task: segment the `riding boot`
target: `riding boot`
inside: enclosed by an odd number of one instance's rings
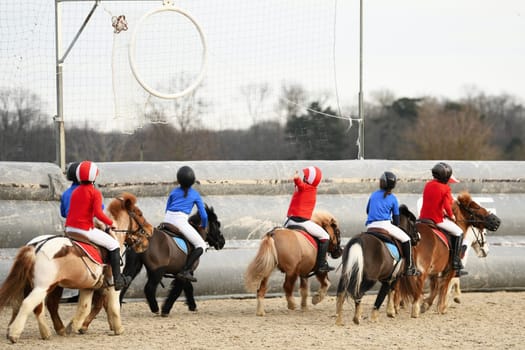
[[[411,245],[410,240],[409,240],[405,242],[401,242],[401,246],[403,257],[404,255],[405,263],[405,275],[408,276],[418,276],[421,274],[420,272],[415,266],[413,262],[412,255],[412,249]]]
[[[114,284],[114,288],[116,291],[120,290],[129,285],[132,280],[130,276],[126,276],[121,274],[120,269],[120,249],[118,248],[109,252],[109,256],[110,264],[112,271]]]
[[[462,259],[465,257],[466,251],[468,248],[467,246],[463,244],[461,247],[460,254],[460,258]],[[455,277],[460,277],[466,275],[468,275],[468,272],[463,270],[457,270],[456,273]]]
[[[316,271],[321,272],[328,272],[334,270],[334,268],[328,265],[327,261],[326,260],[326,256],[329,244],[329,240],[323,240],[325,241],[320,241],[318,245],[317,260]]]
[[[451,245],[452,261],[452,268],[456,271],[457,275],[462,268],[463,270],[463,267],[460,256],[462,243],[462,237],[460,236],[455,236],[451,235],[450,238]]]
[[[187,258],[185,265],[182,272],[180,272],[175,276],[178,278],[184,279],[189,281],[192,282],[197,282],[197,280],[193,275],[193,266],[195,263],[203,253],[203,248],[199,248],[201,247],[195,249],[191,252]]]

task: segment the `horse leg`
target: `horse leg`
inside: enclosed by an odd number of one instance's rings
[[[13,321],[8,328],[8,339],[13,343],[17,342],[24,328],[28,316],[35,308],[41,304],[43,304],[47,293],[46,292],[46,288],[35,287],[29,294],[22,302],[17,314]]]
[[[156,298],[156,294],[157,288],[161,281],[164,271],[158,270],[154,272],[152,271],[148,271],[148,279],[144,287],[144,292],[151,312],[155,314],[159,314],[159,307]]]
[[[43,340],[47,340],[51,338],[51,332],[45,320],[44,313],[44,303],[40,303],[33,311],[35,316],[38,324],[39,330],[41,337]]]
[[[300,285],[299,290],[301,298],[301,310],[305,311],[308,309],[308,305],[307,301],[309,293],[309,282],[308,278],[306,278],[300,277]]]
[[[259,316],[263,316],[265,315],[264,304],[264,299],[268,288],[269,276],[262,278],[259,287],[257,290],[257,306],[256,315]]]
[[[421,312],[423,313],[430,309],[438,293],[439,287],[440,282],[438,277],[432,275],[429,279],[429,296],[423,300],[423,304],[421,306]]]
[[[162,317],[167,317],[169,314],[172,308],[174,303],[179,297],[183,290],[183,284],[187,281],[185,281],[181,279],[176,279],[175,277],[171,283],[171,287],[169,291],[168,295],[163,304],[161,314]],[[192,283],[190,282],[188,281],[188,283]]]
[[[315,305],[319,303],[324,299],[331,284],[328,278],[328,274],[326,273],[322,273],[324,274],[316,275],[316,277],[320,284],[320,286],[317,292],[313,295],[312,300],[312,304]]]
[[[59,304],[63,292],[63,288],[59,286],[55,288],[49,293],[46,298],[46,305],[50,315],[56,334],[62,336],[66,335],[65,327],[58,313]]]
[[[93,294],[93,290],[87,289],[80,289],[79,292],[79,299],[76,311],[73,317],[68,325],[66,329],[66,334],[78,333],[85,319],[88,315],[91,310],[92,298]]]
[[[296,308],[295,297],[294,299],[293,293],[297,276],[296,274],[286,274],[285,276],[285,280],[283,284],[283,289],[284,289],[287,302],[287,306],[289,310],[295,310]]]
[[[382,282],[381,287],[377,295],[372,312],[371,316],[371,320],[373,321],[377,321],[379,316],[379,310],[385,298],[389,292],[390,288],[390,283],[386,282]]]
[[[189,281],[185,281],[184,286],[183,284],[186,301],[189,311],[197,311],[197,307],[196,302],[194,298],[194,291],[193,284]]]
[[[340,291],[338,286],[338,289],[336,303],[336,325],[341,326],[345,325],[344,324],[343,317],[343,307],[347,294],[345,290]],[[338,285],[341,286],[341,283]]]
[[[389,292],[388,291],[387,305],[386,312],[388,317],[395,318],[397,313],[398,313],[396,309],[396,302],[397,294],[399,293],[396,293],[395,288],[391,288]]]
[[[96,317],[104,306],[107,314],[107,296],[103,289],[99,289],[94,291],[92,299],[92,305],[91,310],[89,314],[84,321],[79,331],[82,334],[86,334],[90,324]],[[108,322],[111,330],[113,330],[110,322],[108,317]]]
[[[125,256],[125,264],[123,269],[122,274],[126,276],[131,276],[131,281],[133,281],[140,272],[142,268],[143,264],[139,255],[132,249],[127,249]],[[122,304],[125,295],[131,284],[131,283],[121,289],[119,297],[120,304]]]
[[[114,290],[114,288],[108,288],[106,292],[107,302],[106,311],[110,328],[114,333],[114,335],[118,335],[122,334],[124,330],[122,326],[121,316],[120,311],[119,292]]]
[[[361,300],[360,298],[355,300],[355,310],[353,320],[354,324],[359,325],[362,317],[362,309]]]
[[[460,281],[459,277],[453,277],[450,283],[450,290],[452,294],[453,300],[456,303],[461,303],[461,296]]]

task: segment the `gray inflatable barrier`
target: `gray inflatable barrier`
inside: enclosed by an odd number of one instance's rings
[[[245,293],[242,282],[244,270],[255,253],[261,236],[267,231],[283,222],[293,188],[292,178],[294,171],[314,164],[323,170],[323,180],[319,188],[317,208],[328,210],[337,218],[345,240],[364,229],[366,203],[369,195],[378,185],[378,178],[384,170],[394,171],[399,179],[395,191],[399,200],[415,212],[424,184],[431,177],[430,170],[435,161],[348,160],[344,161],[231,161],[97,163],[101,173],[96,183],[104,195],[106,203],[122,192],[130,192],[138,196],[138,203],[147,219],[155,226],[162,221],[166,197],[171,189],[176,186],[175,173],[181,165],[191,165],[195,170],[199,183],[195,185],[208,204],[213,206],[222,224],[222,229],[227,241],[223,251],[209,251],[202,259],[197,274],[196,293],[200,295],[228,295]],[[498,231],[490,234],[489,241],[493,243],[489,257],[485,259],[469,258],[469,275],[462,278],[464,290],[505,289],[525,288],[524,276],[519,276],[525,263],[524,238],[525,220],[521,214],[525,205],[525,184],[521,177],[525,172],[525,162],[473,161],[449,161],[461,183],[452,185],[453,194],[467,189],[477,201],[500,217],[503,223]],[[69,185],[58,166],[48,163],[0,162],[0,266],[0,280],[8,270],[16,249],[38,234],[62,234],[63,221],[59,213],[59,196]],[[128,297],[141,297],[145,275],[143,272],[133,284]],[[272,278],[270,292],[281,292],[283,276],[276,272]],[[332,276],[332,281],[338,280],[336,271]]]

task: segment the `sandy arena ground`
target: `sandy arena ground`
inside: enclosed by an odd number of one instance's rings
[[[352,324],[353,304],[345,303],[345,327],[335,326],[335,296],[330,296],[321,303],[304,312],[299,310],[288,311],[283,296],[266,299],[266,317],[255,316],[256,299],[233,299],[197,300],[198,312],[190,312],[182,301],[177,301],[169,317],[161,317],[152,314],[144,301],[129,301],[122,307],[122,316],[125,332],[119,336],[113,336],[108,327],[105,314],[101,313],[91,326],[87,334],[62,337],[55,335],[49,340],[40,340],[35,320],[31,315],[18,343],[13,345],[5,338],[0,339],[0,349],[81,349],[92,350],[101,347],[105,349],[308,349],[437,349],[451,348],[472,349],[525,349],[525,292],[494,292],[490,293],[463,293],[461,304],[451,303],[447,315],[438,315],[434,308],[417,319],[410,318],[407,310],[402,310],[396,319],[387,318],[383,304],[380,320],[372,322],[369,317],[375,295],[367,295],[363,302],[366,311],[361,325]],[[74,310],[75,304],[62,304],[60,312],[64,319],[69,320]],[[10,316],[10,310],[6,309],[0,315],[0,326],[5,333]]]

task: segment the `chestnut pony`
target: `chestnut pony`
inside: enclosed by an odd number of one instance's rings
[[[448,306],[447,296],[450,281],[454,278],[455,272],[452,268],[448,243],[443,240],[434,232],[435,228],[432,224],[420,222],[416,226],[422,238],[414,249],[414,260],[418,268],[422,273],[417,277],[401,277],[395,291],[400,293],[396,297],[395,305],[400,300],[412,302],[411,316],[415,318],[419,317],[420,312],[424,312],[430,308],[435,298],[438,297],[437,308],[438,313],[442,314],[446,313]],[[453,203],[452,209],[456,219],[456,223],[465,232],[473,226],[481,230],[486,229],[495,232],[499,227],[501,221],[496,215],[492,214],[473,200],[468,192],[461,192]],[[429,296],[423,300],[423,289],[428,278],[429,284]],[[401,215],[400,220],[407,219]]]
[[[317,304],[323,300],[330,285],[327,272],[318,272],[312,271],[316,264],[317,250],[307,233],[290,228],[276,227],[265,234],[260,243],[258,252],[245,271],[244,281],[246,290],[257,293],[257,304],[256,315],[265,316],[264,303],[264,298],[268,288],[269,277],[276,268],[285,273],[284,290],[287,301],[288,309],[294,310],[296,306],[293,294],[297,278],[300,279],[301,308],[306,310],[309,291],[309,277],[315,275],[320,284],[319,289],[312,298],[312,304]],[[334,259],[340,258],[342,252],[341,243],[341,234],[336,219],[329,213],[325,211],[314,211],[311,219],[326,230],[330,237],[328,251]]]
[[[107,314],[110,327],[116,335],[121,334],[123,330],[120,314],[118,292],[107,285],[104,272],[106,266],[93,260],[68,237],[46,235],[35,239],[19,249],[9,273],[0,288],[0,309],[8,305],[12,307],[13,313],[8,328],[7,337],[13,344],[18,341],[23,330],[28,316],[32,312],[36,315],[42,340],[50,338],[51,334],[44,317],[44,301],[48,305],[56,332],[60,334],[78,332],[91,309],[91,302],[94,290],[102,289],[107,297]],[[132,194],[126,193],[118,198],[112,200],[107,209],[108,215],[114,220],[115,234],[122,248],[124,241],[134,237],[147,245],[146,238],[154,229],[144,218],[141,211],[136,206],[136,199]],[[66,330],[58,317],[58,302],[62,293],[62,288],[79,289],[79,298],[77,310]]]

